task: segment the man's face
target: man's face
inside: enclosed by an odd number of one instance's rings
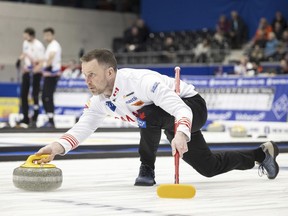
[[[33,40],[33,37],[27,33],[23,33],[23,39],[30,42]]]
[[[137,36],[139,32],[138,29],[139,28],[133,27],[131,30],[133,36]]]
[[[231,14],[232,19],[236,19],[237,17],[237,12],[236,11],[232,11]]]
[[[82,72],[85,78],[86,83],[89,89],[93,95],[96,95],[103,94],[106,89],[107,89],[108,85],[107,69],[108,68],[103,65],[99,65],[98,61],[95,58],[94,60],[87,62],[82,62]]]
[[[54,39],[54,35],[50,32],[44,32],[43,37],[44,41],[48,43],[49,43]]]

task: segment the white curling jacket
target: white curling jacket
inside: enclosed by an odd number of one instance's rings
[[[193,116],[191,109],[181,99],[195,96],[197,93],[194,86],[181,81],[180,82],[180,98],[175,92],[175,79],[147,69],[135,69],[125,68],[117,70],[115,82],[112,95],[108,99],[103,95],[92,96],[85,106],[84,111],[78,122],[59,139],[57,140],[65,149],[65,154],[71,150],[74,149],[94,132],[101,124],[106,117],[109,116],[116,119],[129,122],[140,127],[146,127],[145,115],[137,111],[144,106],[154,104],[160,107],[171,115],[175,117],[175,120],[178,125],[177,130],[186,134],[189,142],[191,134],[191,124]]]

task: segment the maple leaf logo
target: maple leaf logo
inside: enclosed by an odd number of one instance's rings
[[[146,118],[145,114],[146,113],[142,112],[140,113],[139,114],[139,118],[143,120]]]

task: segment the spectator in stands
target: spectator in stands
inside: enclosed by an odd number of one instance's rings
[[[221,15],[219,18],[216,28],[217,30],[221,31],[224,36],[227,37],[229,35],[230,29],[230,24],[225,15]]]
[[[277,47],[279,43],[279,42],[275,36],[275,33],[274,32],[270,32],[268,35],[268,40],[267,40],[264,52],[265,54],[265,59],[268,60],[272,61],[273,59],[273,55],[276,53]]]
[[[258,29],[257,32],[257,36],[256,34],[254,38],[249,45],[249,49],[248,54],[251,60],[257,62],[263,61],[265,59],[264,50],[265,49],[267,40],[266,41],[265,33],[263,29]]]
[[[260,48],[264,49],[266,47],[266,43],[267,41],[265,31],[262,29],[258,29],[257,32],[256,36],[255,36],[253,44],[253,49],[257,44]]]
[[[280,11],[277,11],[275,14],[275,16],[272,22],[272,27],[275,32],[276,24],[277,23],[279,23],[281,27],[282,31],[286,29],[287,27],[287,23],[286,19],[285,19]]]
[[[262,17],[259,22],[258,29],[256,31],[255,36],[256,40],[259,36],[262,37],[262,33],[264,32],[265,39],[267,40],[268,38],[269,33],[273,31],[271,25],[269,25],[269,24],[266,19],[267,18]]]
[[[231,43],[231,47],[232,49],[236,49],[241,48],[242,44],[246,41],[247,34],[247,30],[244,22],[241,17],[240,17],[236,11],[232,11],[231,14],[231,30],[229,36],[230,34]]]
[[[141,51],[141,44],[143,41],[142,42],[141,38],[139,34],[139,31],[137,27],[133,26],[130,31],[124,38],[125,43],[126,51],[131,52],[137,51]]]
[[[283,44],[279,43],[278,44],[276,48],[276,51],[275,52],[270,58],[271,61],[275,61],[279,62],[280,61],[284,58],[285,54],[285,50],[283,46]]]
[[[216,26],[216,31],[213,37],[213,41],[216,42],[217,46],[217,47],[221,48],[225,48],[227,44],[228,47],[227,37],[225,37],[223,33],[218,26],[217,28]]]
[[[143,19],[138,18],[132,25],[132,26],[125,30],[124,33],[123,39],[125,46],[125,51],[132,52],[143,51],[143,44],[147,39],[149,35],[149,29],[145,23]]]
[[[174,61],[176,57],[175,51],[179,50],[178,49],[178,48],[174,42],[173,38],[171,37],[167,37],[164,42],[163,45],[163,46],[162,50],[164,51],[162,57],[162,62],[165,63],[170,63],[174,62]]]
[[[261,49],[259,45],[255,45],[251,52],[250,53],[249,57],[252,62],[259,62],[264,60],[264,52],[262,48]]]
[[[177,47],[175,43],[174,42],[173,38],[171,37],[167,37],[164,42],[163,46],[163,50],[165,51],[174,52],[177,50]]]
[[[63,69],[62,78],[67,79],[74,79],[85,78],[82,75],[80,68],[81,67],[77,64],[76,60],[72,59],[72,61],[71,59],[67,65],[66,64],[64,71]]]
[[[208,40],[204,38],[202,42],[197,44],[197,46],[196,46],[194,51],[196,62],[203,63],[207,63],[209,59],[211,50],[210,47],[209,41]]]
[[[286,51],[288,51],[288,30],[285,30],[282,35],[282,41],[284,48],[285,46]]]
[[[256,65],[249,61],[249,60],[247,56],[243,56],[240,60],[240,62],[234,66],[234,72],[236,75],[243,76],[252,76],[256,75],[257,71],[256,73],[257,69],[255,67],[255,66]]]
[[[284,30],[279,22],[276,22],[274,26],[274,32],[277,39],[280,40],[282,39],[282,37]]]
[[[284,57],[280,62],[280,74],[288,74],[288,53],[286,53]]]
[[[150,31],[149,30],[149,29],[145,23],[143,19],[138,18],[136,21],[136,24],[135,25],[138,29],[139,33],[139,37],[142,42],[146,41],[146,40],[148,37]]]

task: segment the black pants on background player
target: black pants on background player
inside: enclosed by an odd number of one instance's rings
[[[203,137],[202,133],[200,130],[207,120],[207,110],[205,101],[199,94],[190,98],[184,98],[183,100],[191,109],[193,113],[193,120],[192,125],[191,140],[187,143],[188,147],[188,151],[183,156],[183,160],[193,167],[198,172],[204,176],[210,177],[236,169],[241,170],[250,169],[254,167],[256,161],[262,162],[266,156],[261,148],[254,150],[232,151],[228,151],[216,153],[212,153]],[[141,176],[145,175],[150,169],[154,170],[154,164],[156,159],[156,154],[161,137],[161,129],[165,130],[164,132],[171,144],[171,142],[174,137],[174,117],[159,107],[154,105],[147,105],[138,111],[145,114],[146,128],[141,128],[140,131],[141,136],[139,150],[141,164],[139,176],[136,180],[135,185],[147,185],[144,178],[144,184],[142,181]],[[155,183],[154,178],[154,171],[153,172],[153,180],[152,185]]]
[[[57,84],[59,77],[57,76],[47,76],[49,77],[44,77],[44,80],[42,94],[42,100],[44,109],[48,117],[48,124],[45,125],[48,127],[54,127],[54,108],[55,110],[54,103],[54,93],[56,89]]]
[[[26,72],[22,74],[21,94],[21,102],[22,112],[24,117],[22,121],[20,122],[27,124],[32,123],[36,123],[39,113],[39,101],[40,85],[42,74],[40,73],[33,73],[33,76],[29,75],[33,72]],[[32,79],[32,93],[34,105],[33,110],[34,108],[34,114],[32,118],[32,122],[30,122],[29,115],[29,110],[28,97],[31,84],[31,77]]]

